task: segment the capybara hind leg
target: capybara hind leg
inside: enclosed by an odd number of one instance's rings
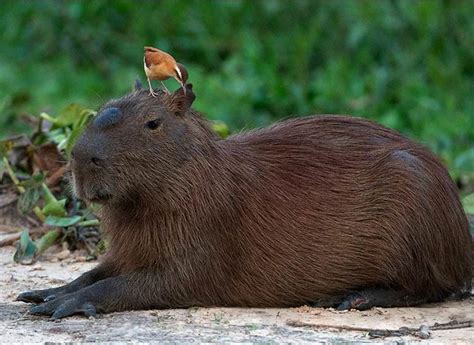
[[[315,301],[308,303],[309,306],[317,308],[335,308],[345,301],[346,297],[345,295],[331,297],[319,299]]]
[[[409,295],[405,292],[401,291],[378,288],[376,289],[367,289],[347,295],[343,301],[337,306],[337,310],[350,310],[348,309],[366,310],[375,307],[406,307],[426,303],[428,299]]]

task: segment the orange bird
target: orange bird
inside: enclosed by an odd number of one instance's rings
[[[163,83],[163,81],[172,77],[178,81],[185,92],[185,85],[188,78],[188,73],[184,66],[176,61],[171,55],[163,51],[153,47],[144,46],[144,68],[147,78],[151,95],[155,98],[158,94],[154,92],[151,84],[151,80],[159,80],[166,91],[166,92],[170,93]]]

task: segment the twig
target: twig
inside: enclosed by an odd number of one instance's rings
[[[17,233],[9,236],[0,241],[0,247],[8,246],[9,245],[13,245],[16,241],[20,239],[22,231]],[[51,229],[44,227],[37,227],[39,228],[34,228],[30,230],[30,234],[35,234],[44,233]]]
[[[474,320],[465,320],[457,321],[459,320],[455,320],[445,323],[436,323],[432,326],[429,328],[432,330],[446,330],[463,328],[467,328],[474,327]]]
[[[395,330],[391,329],[383,329],[360,327],[345,326],[333,325],[315,324],[303,322],[296,320],[288,320],[286,324],[293,327],[304,327],[314,329],[333,329],[343,331],[352,331],[368,333],[369,337],[384,337],[401,336],[412,335],[425,338],[425,337],[429,337],[429,331],[445,330],[474,327],[474,320],[463,320],[461,321],[455,320],[445,323],[436,323],[433,325],[428,327],[424,326],[420,326],[419,328],[401,327]],[[428,336],[426,336],[427,330],[428,332]]]
[[[4,208],[8,206],[9,206],[17,201],[18,201],[19,197],[17,196],[14,197],[10,199],[12,200],[8,200],[8,201],[1,204],[0,205],[0,209]]]
[[[25,191],[24,187],[18,184],[21,184],[13,171],[13,170],[7,158],[5,157],[3,157],[3,161],[6,169],[8,173],[11,180],[12,180],[14,184],[17,188],[20,193],[24,193]]]
[[[52,175],[47,178],[46,183],[49,187],[56,186],[63,177],[65,173],[67,170],[67,166],[62,166],[53,173],[52,174]]]
[[[7,237],[2,240],[0,240],[0,247],[2,247],[12,245],[20,238],[21,234],[22,233],[18,233]]]
[[[0,225],[0,232],[5,233],[15,233],[21,231],[21,229],[20,227],[5,225]]]
[[[34,227],[39,227],[41,224],[38,220],[32,217],[28,216],[26,216],[27,221]]]
[[[8,137],[1,141],[17,141],[26,137],[24,134],[16,134],[18,135],[13,135],[9,137]]]

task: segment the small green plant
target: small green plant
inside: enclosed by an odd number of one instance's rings
[[[75,247],[81,242],[91,255],[103,250],[96,250],[96,244],[100,239],[98,235],[98,227],[99,223],[91,211],[73,197],[69,190],[67,179],[67,161],[70,157],[71,150],[76,139],[95,112],[75,104],[67,107],[55,117],[42,112],[36,122],[36,128],[31,136],[21,135],[8,138],[0,141],[1,164],[0,169],[0,186],[9,193],[18,195],[17,208],[18,214],[28,219],[32,217],[38,228],[43,228],[42,235],[34,241],[31,237],[29,228],[24,228],[21,233],[14,257],[15,263],[30,264],[40,255],[59,240],[68,241]]]
[[[474,193],[466,196],[462,199],[462,204],[463,202],[464,209],[468,216],[469,223],[472,236],[474,236]]]

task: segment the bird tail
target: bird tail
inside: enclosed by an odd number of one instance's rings
[[[160,50],[154,47],[149,46],[145,46],[144,49],[145,52],[160,52]]]

